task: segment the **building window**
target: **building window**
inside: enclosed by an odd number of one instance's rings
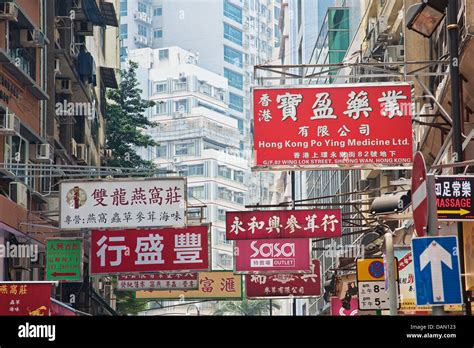
[[[182,171],[184,177],[185,176],[200,176],[204,175],[204,165],[202,164],[198,164],[200,165],[192,165],[180,167],[180,171]]]
[[[181,99],[183,100],[179,100],[174,103],[175,106],[174,111],[179,112],[188,112],[188,103],[187,99]]]
[[[224,23],[224,38],[228,39],[230,41],[242,46],[242,31],[239,30],[231,26],[226,23]]]
[[[235,171],[234,174],[234,180],[239,182],[242,183],[244,182],[244,172],[242,171]]]
[[[219,256],[218,265],[224,269],[231,269],[232,267],[232,257],[231,255],[223,254],[220,253]]]
[[[123,39],[127,39],[128,37],[128,25],[126,24],[121,24],[120,27],[120,38]]]
[[[184,77],[174,81],[174,86],[173,90],[174,92],[181,91],[186,91],[187,89],[187,79]]]
[[[226,235],[225,231],[218,231],[218,240],[219,244],[230,245],[232,244],[232,241],[226,239]],[[231,266],[230,260],[228,261],[226,260],[224,265],[221,260],[221,266],[225,268],[230,268]],[[228,255],[219,254],[222,256],[226,256]]]
[[[165,60],[169,59],[169,50],[167,49],[162,49],[164,50],[159,50],[159,60]]]
[[[226,68],[224,68],[224,75],[228,80],[229,86],[231,86],[238,89],[243,90],[243,75],[235,72]]]
[[[239,192],[235,192],[234,195],[234,199],[232,200],[236,203],[240,204],[244,204],[244,194]]]
[[[138,11],[141,12],[147,13],[147,5],[140,2],[138,2]]]
[[[231,179],[231,169],[225,166],[221,165],[219,165],[218,168],[218,175],[225,178]]]
[[[167,84],[166,82],[163,82],[155,84],[155,93],[166,93],[167,91]]]
[[[225,0],[224,5],[224,15],[229,18],[239,23],[242,23],[242,10],[238,7],[232,4]]]
[[[241,135],[245,134],[244,133],[244,123],[242,119],[238,119],[237,122],[238,120],[238,128]]]
[[[205,190],[204,186],[198,186],[196,187],[189,187],[188,190],[188,195],[190,198],[201,199],[205,199]]]
[[[156,16],[162,16],[162,7],[156,7],[155,9],[154,7],[153,15]]]
[[[153,33],[154,38],[162,38],[163,34],[163,32],[162,28],[157,28],[159,29],[155,29]]]
[[[138,33],[139,35],[147,37],[147,28],[144,26],[140,24],[138,26]]]
[[[237,66],[242,68],[243,66],[243,53],[241,52],[224,45],[224,60],[229,63]]]
[[[158,115],[162,115],[167,114],[168,107],[166,106],[169,105],[165,102],[157,102],[155,106],[155,113]]]
[[[226,210],[224,209],[218,209],[218,220],[221,221],[225,221],[226,219]]]
[[[229,93],[229,107],[234,110],[241,112],[243,112],[243,97],[241,96],[239,96],[233,93]]]
[[[120,58],[121,62],[125,62],[126,59],[128,55],[128,48],[126,47],[120,47]]]
[[[167,156],[167,146],[157,146],[156,149],[156,157],[159,158],[166,158]]]
[[[192,143],[184,143],[176,144],[175,149],[175,155],[195,155],[195,144],[191,142]]]
[[[229,201],[233,200],[232,199],[232,193],[229,189],[222,187],[218,187],[218,198],[221,199]]]
[[[127,0],[121,0],[120,3],[120,14],[121,18],[123,16],[127,16]]]

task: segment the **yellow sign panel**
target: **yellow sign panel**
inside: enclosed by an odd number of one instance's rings
[[[217,271],[213,272],[199,272],[199,290],[167,290],[137,291],[136,294],[136,299],[178,299],[182,300],[195,299],[242,299],[242,276],[233,274],[231,271]]]
[[[371,259],[357,259],[357,281],[385,281],[384,272],[384,258],[373,258]],[[394,266],[395,268],[396,279],[398,280],[398,270],[397,265],[398,263],[395,258]]]

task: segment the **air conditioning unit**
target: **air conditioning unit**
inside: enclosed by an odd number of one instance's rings
[[[34,30],[23,29],[25,30],[20,30],[20,44],[24,47],[44,47],[45,45],[45,37],[43,32],[39,30],[33,29]]]
[[[53,147],[49,144],[37,144],[36,147],[36,160],[41,161],[49,161],[53,159],[54,151]]]
[[[71,80],[69,79],[56,79],[56,93],[67,94],[72,94]]]
[[[61,75],[59,74],[61,74],[60,67],[60,59],[55,59],[55,66],[54,70],[55,74]]]
[[[7,108],[4,114],[0,116],[0,134],[5,135],[19,135],[20,133],[20,129],[21,123],[19,118]]]
[[[83,36],[89,36],[93,35],[93,23],[91,22],[81,21],[77,21],[75,25],[75,34]]]
[[[46,263],[46,257],[45,252],[39,252],[38,254],[38,258],[36,262],[33,262],[33,260],[30,264],[30,268],[41,268],[45,267]]]
[[[12,258],[12,267],[15,269],[24,269],[29,270],[30,268],[30,259],[25,257],[21,257],[23,258]]]
[[[10,185],[10,198],[19,205],[27,209],[27,187],[25,184],[18,182],[11,182]]]
[[[78,162],[88,163],[88,151],[86,144],[77,144],[77,155],[76,155]]]
[[[77,158],[77,145],[78,145],[75,139],[73,137],[71,140],[71,156],[75,158]]]
[[[0,3],[0,19],[5,20],[18,21],[18,8],[14,2],[2,2],[4,3]]]
[[[183,72],[181,73],[179,73],[179,81],[182,82],[186,82],[187,80],[186,74]]]
[[[404,51],[404,46],[402,45],[390,45],[392,46],[387,46],[385,54],[384,61],[389,62],[394,62],[403,61],[405,56]]]

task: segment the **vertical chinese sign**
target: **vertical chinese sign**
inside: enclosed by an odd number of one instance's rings
[[[56,239],[48,239],[46,246],[46,280],[51,280],[74,281],[78,282],[82,281],[83,266],[82,262],[83,252],[83,243],[82,239],[67,239],[60,238]]]
[[[144,291],[136,291],[136,299],[178,299],[182,300],[199,299],[242,299],[242,276],[234,274],[228,271],[214,271],[210,272],[199,272],[199,286],[198,290],[166,290]]]
[[[177,229],[172,228],[139,230],[140,229],[120,230],[93,230],[91,234],[90,267],[90,274],[145,273],[167,271],[208,270],[210,265],[209,248],[209,237],[208,226],[191,226]]]
[[[376,84],[361,84],[333,86],[324,85],[305,88],[291,87],[258,87],[253,89],[255,166],[265,169],[279,169],[290,168],[294,166],[312,168],[319,166],[330,168],[353,166],[369,168],[382,167],[397,167],[412,163],[412,122],[411,85],[407,83],[380,83]]]
[[[226,213],[226,238],[229,240],[252,239],[293,238],[340,237],[342,229],[341,227],[342,221],[341,212],[338,208],[328,210],[281,210],[263,211],[229,212]]]
[[[16,283],[12,282],[8,282],[4,283],[0,282],[0,315],[5,316],[13,315],[18,316],[49,316],[51,304],[50,296],[51,292],[51,283],[30,283],[20,282]]]
[[[185,182],[183,178],[165,178],[163,179],[129,180],[117,180],[109,181],[105,180],[62,182],[60,188],[60,229],[101,228],[169,227],[180,227],[185,226],[186,209],[186,197]]]

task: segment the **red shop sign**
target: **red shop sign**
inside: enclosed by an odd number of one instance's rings
[[[0,315],[5,316],[9,316],[13,315],[18,316],[50,316],[51,302],[50,296],[52,283],[27,283],[23,282],[15,283],[10,282],[4,283],[0,283]]]
[[[229,240],[252,239],[289,238],[341,237],[341,211],[337,209],[329,210],[283,210],[261,211],[233,212],[226,212],[226,238]]]
[[[192,270],[209,270],[209,235],[207,226],[191,226],[193,227],[181,228],[150,229],[144,230],[139,229],[119,230],[93,230],[91,234],[90,274],[138,273],[143,272],[177,271]]]
[[[235,244],[235,271],[239,273],[256,272],[287,273],[310,273],[311,269],[310,250],[311,243],[310,239],[264,239],[260,240],[237,240]]]
[[[292,295],[297,297],[312,296],[321,296],[321,291],[320,264],[319,260],[313,260],[311,267],[312,272],[309,274],[275,274],[271,275],[261,274],[248,274],[245,276],[246,294],[248,298],[273,297],[287,296]]]
[[[354,166],[369,168],[407,165],[412,162],[412,122],[411,85],[407,83],[379,83],[375,84],[332,85],[314,86],[305,88],[281,87],[258,87],[253,89],[255,166],[273,169],[290,168],[296,166],[309,169],[317,167],[337,168]]]

